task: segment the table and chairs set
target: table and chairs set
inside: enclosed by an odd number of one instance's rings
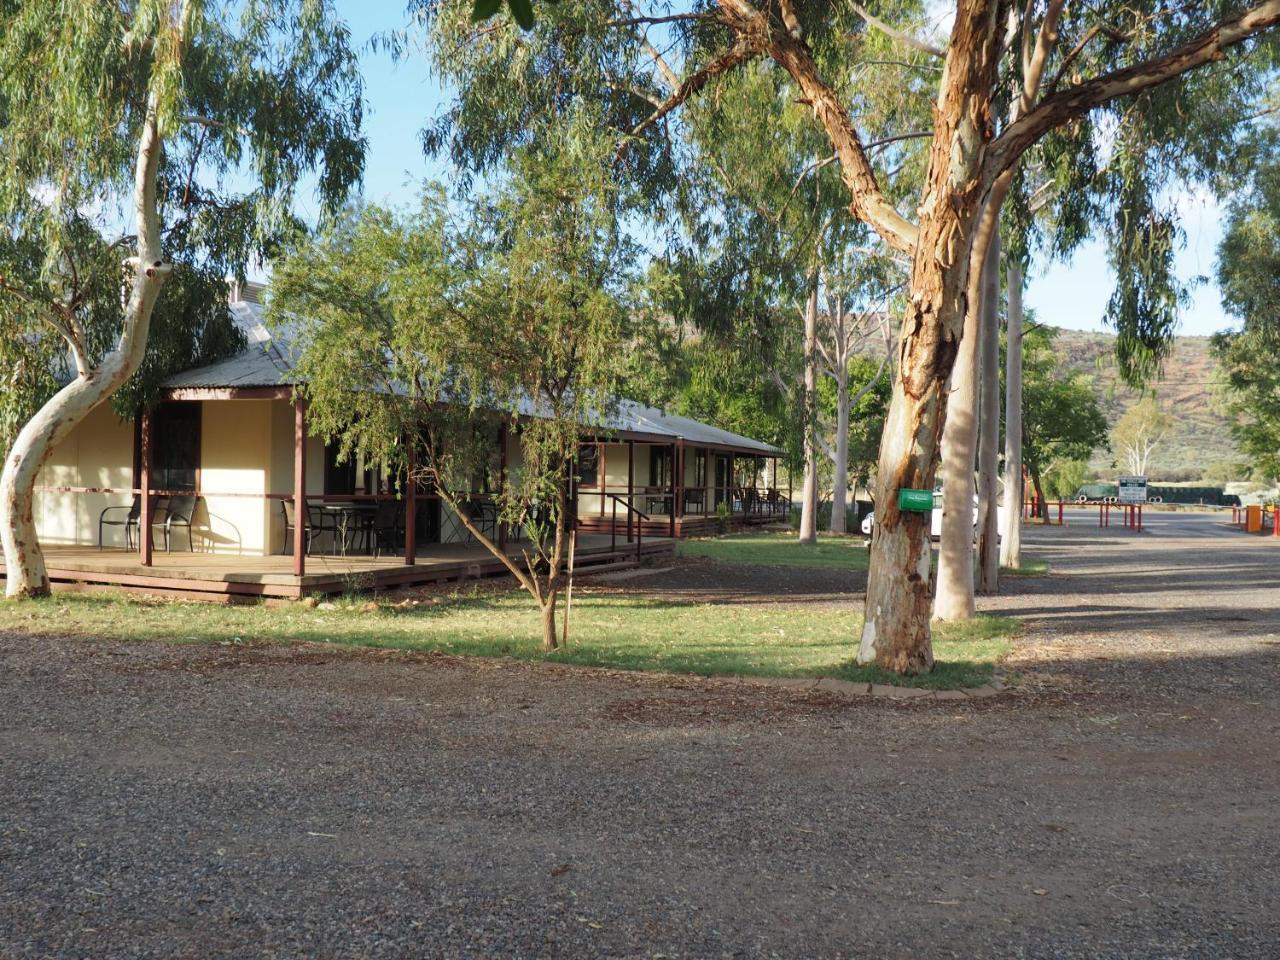
[[[326,537],[330,554],[344,556],[352,552],[377,556],[402,552],[405,542],[405,506],[403,500],[387,499],[369,500],[307,502],[303,526],[304,550],[310,556],[314,545]],[[475,529],[491,539],[498,538],[498,513],[496,504],[486,501],[474,501],[468,505],[468,518]],[[441,518],[438,538],[443,542],[466,542],[476,539],[464,522],[447,509]],[[289,553],[297,528],[294,501],[285,499],[280,502],[285,526],[285,539],[281,553]]]

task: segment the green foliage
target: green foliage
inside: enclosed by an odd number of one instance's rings
[[[1254,120],[1270,94],[1274,76],[1274,34],[1226,51],[1222,59],[1134,96],[1118,99],[1053,131],[1025,157],[1006,210],[1006,250],[1026,262],[1037,247],[1054,257],[1065,257],[1092,235],[1103,239],[1117,280],[1103,318],[1116,333],[1115,354],[1122,380],[1139,389],[1159,373],[1169,354],[1180,315],[1196,278],[1177,276],[1174,256],[1183,242],[1179,201],[1195,188],[1230,196],[1235,192],[1239,173],[1251,166]],[[1080,50],[1057,88],[1171,49],[1235,7],[1219,2],[1184,7],[1176,17],[1161,16],[1154,0],[1144,2],[1106,9],[1070,4],[1064,9],[1057,60],[1089,29],[1102,32]],[[1051,61],[1048,76],[1053,77],[1059,67]]]
[[[1206,486],[1220,488],[1229,483],[1245,481],[1251,479],[1251,470],[1249,464],[1240,462],[1224,461],[1216,461],[1205,468],[1200,479]]]
[[[402,471],[408,461],[405,437],[424,436],[425,477],[456,504],[472,490],[475,476],[489,476],[505,522],[528,528],[542,557],[557,560],[566,517],[568,473],[582,428],[602,424],[611,411],[623,367],[633,251],[618,229],[620,203],[589,117],[576,117],[532,149],[518,151],[507,177],[486,194],[464,201],[456,217],[439,188],[428,188],[417,211],[402,213],[372,206],[351,212],[314,240],[300,244],[277,268],[268,315],[294,336],[313,431],[341,441],[344,454]],[[521,457],[503,484],[496,475],[495,436],[501,422],[518,425]]]
[[[1045,468],[1043,476],[1043,487],[1049,497],[1055,499],[1068,499],[1074,497],[1076,493],[1084,484],[1088,476],[1088,462],[1084,459],[1055,458]]]
[[[146,111],[156,111],[163,142],[158,186],[163,255],[176,266],[153,319],[151,351],[133,382],[114,400],[122,416],[153,399],[157,383],[177,368],[216,358],[241,346],[227,309],[224,279],[266,259],[299,227],[290,210],[297,185],[314,173],[322,210],[335,211],[362,174],[364,145],[359,132],[363,104],[355,54],[328,0],[257,0],[234,2],[147,0],[0,0],[0,222],[0,310],[9,334],[23,344],[25,369],[48,363],[56,335],[68,340],[90,370],[117,341],[121,324],[121,262],[135,247],[124,210],[132,208],[135,160]],[[26,377],[3,402],[7,422],[19,422],[13,411],[32,411],[51,395],[52,379]]]
[[[1280,194],[1280,157],[1275,152],[1275,138],[1265,139],[1266,151],[1249,185],[1230,206],[1226,232],[1219,248],[1218,277],[1225,308],[1241,322],[1240,330],[1218,334],[1212,348],[1225,373],[1226,404],[1236,439],[1259,473],[1268,478],[1280,477],[1280,367],[1274,359],[1280,355]]]
[[[1107,422],[1097,403],[1088,378],[1082,374],[1066,372],[1053,346],[1055,332],[1052,328],[1029,327],[1024,331],[1023,402],[1023,459],[1028,471],[1035,477],[1040,477],[1053,460],[1087,461],[1093,450],[1107,443]]]
[[[877,463],[881,438],[892,392],[891,376],[888,368],[880,373],[880,363],[870,357],[858,356],[850,362],[850,383],[866,391],[851,405],[849,423],[848,452],[850,476],[859,485],[868,486]]]
[[[714,539],[681,541],[677,546],[678,555],[686,557],[702,557],[725,563],[737,563],[770,566],[792,566],[839,569],[853,571],[866,571],[868,552],[859,538],[822,537],[816,544],[799,544],[793,534],[785,533],[769,534],[749,533]]]

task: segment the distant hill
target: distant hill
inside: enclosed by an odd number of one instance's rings
[[[1213,382],[1215,367],[1208,337],[1179,336],[1161,378],[1151,386],[1162,407],[1174,418],[1174,426],[1163,443],[1153,454],[1150,473],[1154,479],[1181,480],[1199,479],[1204,469],[1215,463],[1243,461],[1214,397]],[[1059,329],[1055,343],[1070,368],[1093,376],[1095,392],[1109,420],[1113,423],[1139,398],[1139,394],[1121,383],[1114,359],[1114,336],[1106,333]],[[1106,478],[1125,471],[1114,452],[1097,451],[1090,465]]]

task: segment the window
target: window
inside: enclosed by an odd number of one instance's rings
[[[356,464],[354,455],[339,463],[340,444],[336,442],[326,443],[324,462],[324,495],[353,495],[356,491]]]
[[[705,487],[707,484],[707,455],[705,451],[701,450],[696,450],[694,458],[694,466],[693,487]]]
[[[597,488],[600,483],[600,475],[599,471],[601,455],[601,447],[597,444],[586,444],[579,447],[577,466],[578,485],[583,488]]]
[[[200,461],[200,433],[202,404],[195,402],[169,402],[158,405],[152,415],[152,472],[151,487],[156,490],[182,492],[196,492],[198,488]]]
[[[650,447],[650,456],[649,487],[669,487],[672,481],[672,451],[665,447]]]

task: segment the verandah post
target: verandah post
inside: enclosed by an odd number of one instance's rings
[[[416,565],[416,509],[417,475],[417,437],[415,432],[407,436],[404,536],[404,565]]]
[[[678,448],[677,443],[671,443],[671,458],[670,462],[671,472],[669,490],[670,494],[669,513],[669,534],[673,540],[676,536],[676,492],[677,488],[676,463],[678,456]]]
[[[306,499],[306,476],[305,421],[306,401],[302,399],[295,399],[295,446],[294,469],[294,534],[293,575],[300,578],[305,575],[305,549],[308,518]]]
[[[509,432],[507,422],[504,418],[499,428],[499,497],[505,497],[506,491],[508,468],[508,454]],[[507,543],[507,528],[505,523],[499,522],[497,531],[499,549],[505,553]]]
[[[627,503],[627,542],[631,543],[633,534],[632,529],[634,505],[634,441],[627,440],[628,460]]]
[[[153,556],[152,521],[150,500],[152,464],[152,416],[150,411],[144,411],[141,418],[140,435],[141,452],[140,463],[140,482],[139,541],[140,563],[144,566],[152,566]]]

